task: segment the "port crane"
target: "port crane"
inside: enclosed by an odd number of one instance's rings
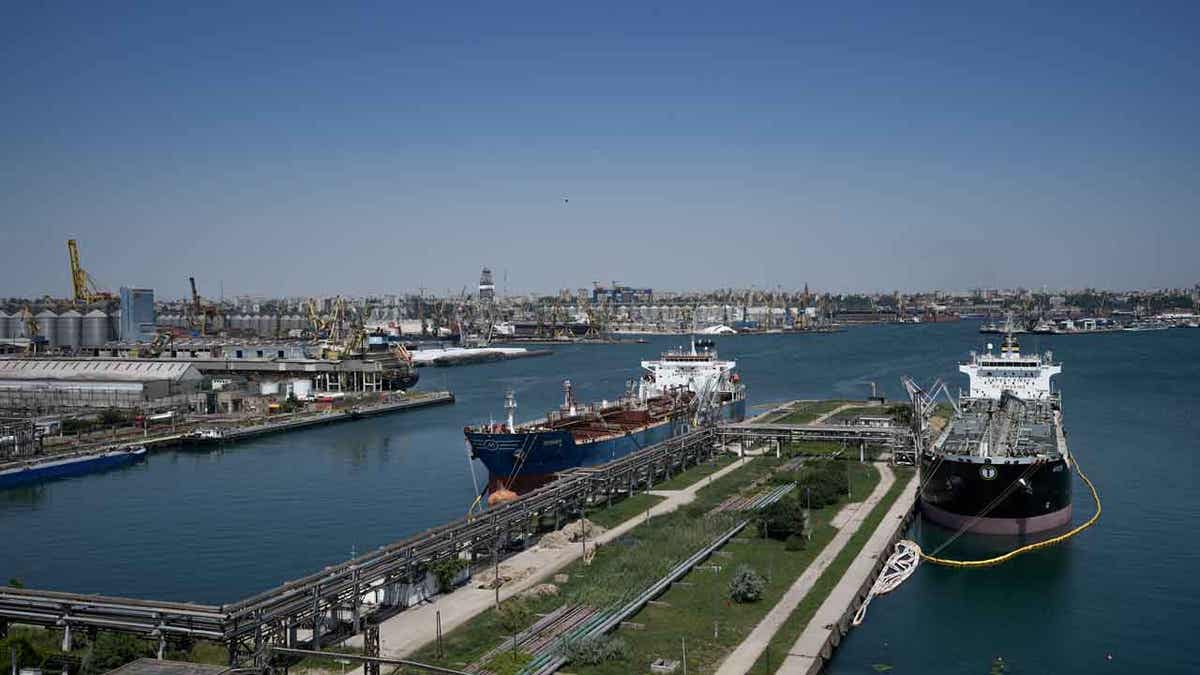
[[[89,304],[99,301],[112,299],[113,295],[109,292],[100,289],[94,280],[81,265],[76,239],[68,239],[67,244],[71,277],[75,302]]]
[[[23,326],[26,337],[29,341],[27,349],[28,353],[33,354],[37,352],[37,346],[41,341],[39,338],[40,333],[38,324],[29,305],[23,306],[19,316]]]
[[[191,303],[189,321],[190,327],[194,330],[198,330],[201,336],[207,335],[210,319],[214,321],[218,315],[218,310],[213,305],[203,302],[201,297],[198,293],[194,277],[189,277],[189,281],[191,293]]]

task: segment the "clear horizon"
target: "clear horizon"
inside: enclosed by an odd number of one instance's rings
[[[184,297],[192,275],[205,295],[353,295],[473,288],[481,267],[490,266],[509,293],[591,287],[592,280],[665,289],[743,287],[883,292],[898,289],[1193,287],[1200,244],[1200,98],[1195,3],[1018,8],[940,2],[919,7],[750,3],[726,11],[685,3],[572,6],[545,4],[410,7],[381,2],[351,9],[262,2],[249,7],[13,6],[0,27],[3,78],[0,296],[70,295],[65,239],[78,238],[84,267],[108,289],[147,285],[163,298]]]

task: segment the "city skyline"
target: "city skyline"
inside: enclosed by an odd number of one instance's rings
[[[182,297],[194,275],[203,295],[351,295],[471,287],[480,267],[490,266],[503,292],[548,292],[612,282],[674,290],[732,287],[813,288],[850,292],[977,288],[1190,288],[1196,281],[1200,98],[1191,75],[1200,54],[1188,30],[1200,12],[1191,4],[1097,4],[1086,8],[967,8],[952,3],[918,8],[749,6],[733,12],[691,6],[563,8],[554,4],[450,9],[387,6],[335,11],[264,3],[251,8],[19,8],[1,30],[6,44],[0,149],[9,158],[0,187],[5,241],[0,296],[68,295],[65,239],[77,238],[86,268],[107,288],[152,287],[163,298]]]

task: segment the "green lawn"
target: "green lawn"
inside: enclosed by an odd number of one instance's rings
[[[750,672],[755,673],[774,672],[783,657],[799,637],[817,610],[845,573],[846,569],[861,550],[909,481],[915,470],[908,468],[894,468],[896,480],[880,502],[874,507],[857,532],[852,536],[843,549],[816,582],[813,587],[801,602],[792,612],[777,632]]]
[[[829,423],[838,424],[844,424],[849,423],[859,416],[880,417],[889,417],[888,406],[857,406],[845,409],[839,412],[828,420]]]
[[[690,508],[647,520],[618,540],[600,548],[591,566],[582,566],[578,560],[562,570],[570,580],[561,586],[559,596],[523,599],[522,602],[531,613],[548,613],[567,601],[585,601],[593,604],[610,602],[622,593],[639,590],[663,575],[677,561],[687,557],[734,523],[732,515],[713,518],[696,517]],[[435,643],[427,645],[414,654],[413,660],[456,668],[464,667],[498,644],[505,632],[495,608],[491,608],[443,637],[444,655],[438,656]],[[702,513],[735,492],[770,474],[778,461],[767,458],[755,458],[698,491]],[[588,516],[596,522],[603,510]],[[649,495],[636,495],[626,501]]]
[[[802,551],[787,551],[781,541],[759,538],[752,525],[706,564],[720,565],[720,572],[704,569],[695,569],[682,580],[686,585],[676,584],[658,599],[670,606],[650,605],[629,620],[644,625],[642,630],[623,628],[616,632],[630,645],[631,657],[629,661],[615,661],[596,666],[569,665],[567,669],[573,673],[603,675],[646,671],[650,662],[659,657],[682,659],[681,643],[686,638],[688,672],[711,672],[751,631],[803,572],[837,531],[828,523],[845,502],[813,511],[812,542]],[[744,563],[768,580],[762,599],[754,603],[740,604],[728,600],[728,584],[736,568]],[[871,491],[880,478],[873,465],[853,463],[851,467],[852,493],[860,498]]]
[[[643,513],[656,504],[664,500],[664,497],[643,493],[638,493],[628,497],[624,498],[608,507],[599,507],[594,510],[588,509],[587,517],[590,521],[606,529],[613,527],[633,517]]]
[[[668,480],[655,484],[652,489],[659,490],[678,490],[688,487],[737,460],[737,456],[730,453],[722,453],[711,460],[701,463],[673,476]]]
[[[752,525],[708,562],[722,566],[719,572],[697,569],[659,598],[671,606],[649,605],[630,621],[645,624],[645,630],[620,629],[618,633],[629,645],[631,658],[596,666],[570,665],[567,670],[578,673],[613,673],[644,672],[650,660],[659,656],[678,658],[676,648],[685,637],[688,645],[688,667],[693,673],[711,669],[748,634],[836,532],[828,523],[841,507],[840,503],[812,512],[812,542],[802,551],[786,551],[782,542],[758,538]],[[561,585],[559,596],[521,600],[530,613],[546,613],[569,601],[604,606],[640,590],[747,514],[700,515],[732,494],[762,490],[780,461],[769,458],[756,458],[699,491],[696,505],[645,522],[617,541],[601,547],[591,567],[573,563],[564,570],[570,581]],[[466,666],[497,645],[506,633],[495,610],[490,609],[444,637],[445,654],[439,658],[434,645],[428,645],[413,655],[414,660],[458,668]],[[749,564],[768,580],[762,600],[744,605],[726,601],[730,576],[739,564]],[[852,493],[859,500],[878,482],[878,471],[871,465],[850,464]]]
[[[845,401],[835,401],[807,401],[798,403],[792,406],[790,412],[770,421],[785,424],[809,424],[822,415],[828,413],[846,403]]]
[[[846,449],[841,442],[831,441],[801,441],[788,444],[783,451],[789,456],[810,455],[829,455],[841,452]]]

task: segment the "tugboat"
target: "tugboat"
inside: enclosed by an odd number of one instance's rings
[[[643,376],[640,381],[628,380],[625,392],[615,400],[582,404],[576,400],[569,380],[563,382],[563,404],[540,420],[519,424],[515,423],[516,399],[511,390],[505,397],[506,422],[464,428],[472,459],[479,459],[488,469],[489,505],[514,498],[552,480],[559,471],[604,463],[687,432],[700,425],[721,419],[742,420],[745,414],[745,388],[734,371],[737,362],[719,359],[715,349],[697,350],[694,342],[689,350],[666,351],[659,359],[642,361]]]
[[[1012,330],[1004,338],[998,355],[989,350],[982,354],[972,353],[969,361],[958,366],[969,379],[969,392],[960,394],[956,414],[935,441],[920,454],[923,489],[920,494],[921,510],[927,519],[953,529],[985,534],[1020,535],[1061,527],[1071,521],[1071,459],[1062,427],[1061,392],[1052,389],[1051,378],[1063,370],[1051,354],[1024,356]]]

